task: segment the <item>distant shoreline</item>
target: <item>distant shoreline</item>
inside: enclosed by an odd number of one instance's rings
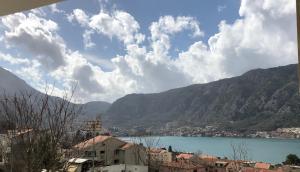
[[[136,137],[194,137],[211,138],[233,138],[250,139],[272,139],[285,140],[283,139],[288,140],[300,140],[300,138],[290,138],[286,137],[288,138],[282,137],[253,137],[237,136],[188,136],[172,135],[128,135],[126,136],[116,136],[119,137],[124,138],[129,137],[133,138]]]

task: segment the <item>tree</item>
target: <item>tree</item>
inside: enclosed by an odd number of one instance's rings
[[[172,147],[173,146],[169,145],[168,150],[168,152],[173,152]]]
[[[82,107],[72,103],[74,90],[71,90],[71,94],[65,93],[62,98],[53,97],[49,95],[47,89],[45,94],[29,92],[30,91],[21,91],[12,95],[10,95],[3,93],[0,99],[0,112],[1,118],[8,123],[12,125],[8,127],[12,129],[9,133],[11,145],[11,155],[9,163],[12,171],[28,172],[41,171],[41,169],[45,169],[48,171],[54,171],[61,167],[60,161],[62,156],[61,150],[64,140],[63,138],[68,134],[73,122],[77,115],[81,113]]]
[[[141,151],[142,150],[138,147],[137,146],[135,152],[135,156],[139,158],[143,163],[143,164],[148,166],[148,171],[154,171],[158,170],[160,165],[162,164],[161,160],[155,158],[155,156],[152,156],[152,152],[153,148],[157,148],[159,145],[160,138],[158,137],[152,136],[149,136],[145,137],[140,137],[134,138],[133,142],[137,145],[144,145],[142,146],[146,149]]]
[[[240,171],[240,162],[238,161],[242,161],[249,160],[248,153],[248,149],[246,144],[245,143],[241,143],[237,144],[231,143],[232,152],[232,156],[231,159],[232,159],[234,164],[233,165],[234,170],[233,168],[233,170],[237,172]]]
[[[291,154],[287,155],[286,159],[283,163],[283,164],[290,165],[300,165],[300,160],[298,156],[294,154]]]

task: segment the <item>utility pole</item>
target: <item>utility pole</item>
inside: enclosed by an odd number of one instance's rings
[[[300,4],[299,0],[295,0],[296,2],[296,12],[297,28],[297,38],[298,54],[298,85],[299,83],[298,87],[299,95],[300,93]]]
[[[95,144],[96,131],[100,132],[101,130],[101,123],[100,119],[96,119],[98,120],[88,121],[86,121],[85,128],[84,130],[87,131],[92,132],[93,141],[93,145],[92,150],[93,148],[92,159],[92,172],[96,171],[95,170],[95,159],[96,155]]]

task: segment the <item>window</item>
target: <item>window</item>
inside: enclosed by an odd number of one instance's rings
[[[193,172],[197,172],[197,169],[194,169]]]
[[[96,151],[85,151],[85,157],[96,157]]]
[[[119,160],[117,159],[115,159],[114,162],[114,164],[119,164]]]
[[[119,155],[119,150],[115,150],[115,155]]]
[[[3,162],[3,156],[1,152],[0,155],[0,162]]]
[[[104,151],[100,151],[100,154],[104,154],[106,152]]]

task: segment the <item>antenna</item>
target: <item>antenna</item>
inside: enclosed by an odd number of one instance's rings
[[[299,83],[298,87],[298,91],[300,95],[300,4],[299,0],[295,0],[296,2],[296,12],[297,28],[297,37],[298,53],[298,85]]]
[[[94,172],[95,166],[95,159],[96,155],[95,144],[96,130],[99,134],[101,131],[102,127],[100,118],[98,118],[98,119],[90,121],[85,121],[85,126],[84,130],[87,131],[92,132],[93,142],[93,146],[92,163],[92,172]]]

